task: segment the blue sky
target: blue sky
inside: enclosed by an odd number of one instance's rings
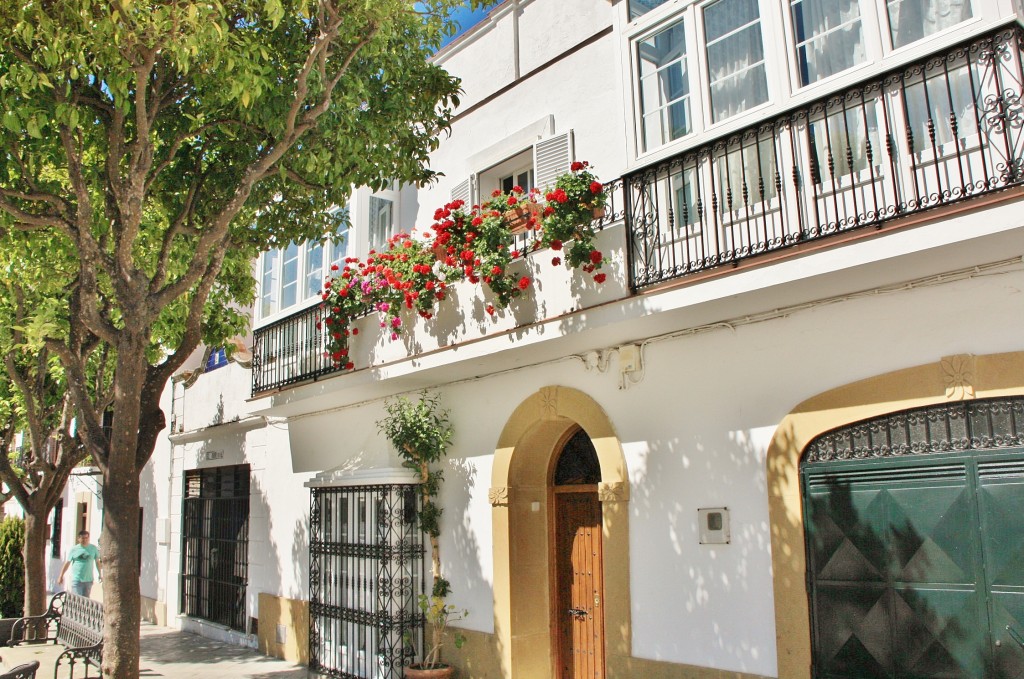
[[[487,13],[503,0],[497,0],[492,2],[488,2],[483,8],[475,10],[469,8],[468,6],[457,10],[453,12],[453,16],[460,27],[455,34],[444,41],[441,46],[445,46],[463,34],[486,17]]]

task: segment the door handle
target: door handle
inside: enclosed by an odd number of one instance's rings
[[[575,608],[569,608],[567,612],[575,617],[583,617],[587,615],[587,611],[583,609]]]

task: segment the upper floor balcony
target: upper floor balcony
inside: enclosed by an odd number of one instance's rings
[[[1015,23],[791,109],[749,127],[692,147],[612,181],[612,206],[601,222],[606,251],[620,251],[620,278],[603,290],[582,292],[573,300],[525,310],[496,331],[505,332],[580,309],[622,301],[701,274],[726,273],[740,263],[794,255],[808,244],[826,246],[887,225],[898,226],[927,211],[991,195],[1024,182],[1024,65],[1024,31]],[[253,395],[319,378],[338,370],[326,355],[321,306],[314,306],[254,331]],[[481,332],[467,326],[455,299],[450,310],[416,331],[436,335],[430,342],[413,341],[403,348],[417,355],[476,339]],[[570,286],[554,280],[538,287],[537,296],[554,297]],[[536,253],[519,265],[540,270]]]

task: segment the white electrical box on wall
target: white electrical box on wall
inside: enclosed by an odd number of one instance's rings
[[[700,544],[730,544],[730,536],[729,511],[727,507],[698,509],[699,537]]]

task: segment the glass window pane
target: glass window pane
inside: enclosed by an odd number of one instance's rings
[[[720,0],[704,8],[705,35],[708,42],[712,42],[748,24],[759,21],[759,12],[757,0]]]
[[[643,137],[645,150],[659,146],[690,132],[689,98],[689,87],[683,22],[681,21],[638,43],[637,48],[640,82],[640,101],[642,116]]]
[[[290,243],[283,253],[282,262],[282,277],[281,308],[284,309],[296,304],[298,300],[298,267],[299,249],[298,245],[294,243]]]
[[[322,292],[325,275],[323,268],[324,252],[324,245],[318,242],[307,243],[306,256],[306,288],[304,293],[306,298],[312,297],[318,295]]]
[[[393,201],[375,196],[371,196],[369,200],[369,244],[371,249],[376,249],[382,247],[393,233],[394,219]]]
[[[629,0],[629,7],[630,19],[633,19],[643,15],[668,1],[669,0]]]
[[[888,13],[892,43],[894,48],[898,48],[965,21],[973,16],[970,0],[888,0]]]
[[[793,24],[797,43],[796,48],[798,66],[800,71],[802,84],[806,85],[848,69],[866,60],[866,54],[861,25],[859,0],[792,0],[791,5]]]
[[[768,96],[762,37],[756,0],[719,0],[704,9],[705,32],[707,48],[712,118],[716,122],[768,101]]]
[[[348,256],[349,236],[350,221],[349,218],[349,212],[347,207],[341,207],[334,210],[332,214],[337,220],[338,225],[334,233],[331,237],[329,243],[331,251],[329,266],[338,266],[339,271],[344,265],[344,259]]]
[[[274,313],[277,309],[277,275],[276,266],[279,253],[277,249],[263,253],[261,276],[260,279],[261,313],[261,317],[265,317]]]

